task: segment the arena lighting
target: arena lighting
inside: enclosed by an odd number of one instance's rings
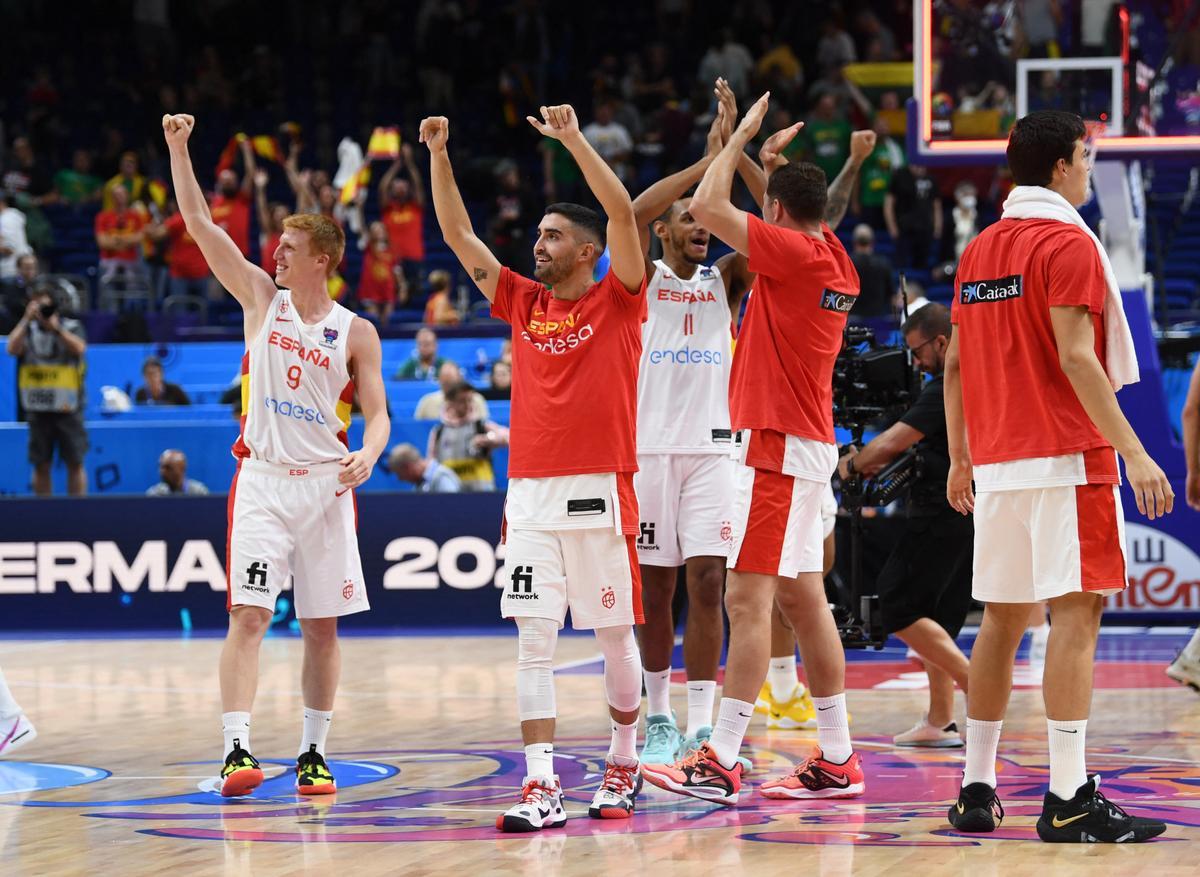
[[[919,133],[916,144],[918,154],[932,156],[977,155],[983,157],[1002,157],[1006,143],[1005,138],[940,141],[932,141],[932,41],[933,0],[920,0],[915,6],[914,27],[914,59],[918,67],[914,78],[919,90],[916,101],[917,122]],[[1200,152],[1200,136],[1178,135],[1172,136],[1138,137],[1103,137],[1102,152],[1109,156],[1152,154],[1195,151]],[[1123,58],[1128,59],[1127,49],[1123,46]]]

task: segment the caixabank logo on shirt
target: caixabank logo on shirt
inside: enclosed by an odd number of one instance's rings
[[[857,297],[831,289],[823,289],[821,299],[821,308],[827,310],[844,313],[850,312],[856,300]]]
[[[1021,297],[1023,293],[1023,280],[1021,275],[1012,275],[996,279],[973,281],[964,281],[960,288],[960,303],[964,305],[977,303],[1002,301]]]

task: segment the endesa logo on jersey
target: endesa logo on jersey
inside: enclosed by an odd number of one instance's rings
[[[721,365],[723,361],[722,351],[694,349],[689,346],[685,346],[677,349],[656,349],[647,351],[647,361],[653,365],[667,363],[686,366],[691,365]]]
[[[266,408],[273,413],[282,417],[297,420],[317,423],[321,425],[326,425],[326,421],[322,414],[319,410],[288,400],[280,400],[267,396],[264,400]]]
[[[307,348],[297,339],[289,335],[282,334],[278,331],[272,331],[269,336],[268,343],[285,351],[293,353],[303,362],[307,362],[326,370],[330,368],[330,357],[318,348]]]
[[[856,296],[854,296],[829,289],[824,289],[822,293],[820,305],[822,309],[843,313],[850,312],[856,300]]]
[[[1021,275],[1011,275],[999,279],[963,282],[960,288],[960,303],[964,305],[985,302],[993,302],[1022,297],[1023,293],[1023,280]]]

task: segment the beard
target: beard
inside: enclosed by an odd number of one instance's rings
[[[672,245],[685,261],[695,265],[701,265],[707,260],[707,247],[706,245],[704,255],[698,256],[694,256],[689,252],[690,248],[689,238],[683,237],[672,239]]]
[[[552,260],[545,263],[535,263],[534,272],[534,277],[547,286],[552,286],[566,278],[566,273],[556,261]]]

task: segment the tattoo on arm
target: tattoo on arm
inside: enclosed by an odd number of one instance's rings
[[[484,269],[478,267],[473,269],[473,274],[474,280],[478,282],[484,280],[488,277],[488,272]]]
[[[828,191],[827,204],[824,214],[824,220],[830,227],[835,229],[843,219],[847,210],[851,194],[858,175],[858,166],[848,164],[829,187]]]

